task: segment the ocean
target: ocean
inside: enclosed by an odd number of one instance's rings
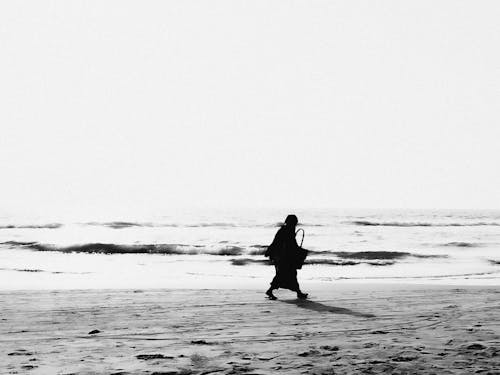
[[[490,210],[345,210],[320,209],[299,210],[180,210],[148,216],[61,219],[5,215],[0,217],[0,290],[42,289],[177,288],[266,288],[275,271],[263,254],[287,214],[295,213],[305,234],[303,247],[311,251],[300,273],[299,280],[304,290],[313,283],[325,283],[334,287],[338,283],[407,283],[461,285],[500,285],[500,211]]]

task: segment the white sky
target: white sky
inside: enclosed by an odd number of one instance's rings
[[[0,3],[0,209],[41,213],[56,211],[106,211],[163,210],[172,206],[277,207],[500,208],[500,1],[309,1],[237,0],[205,1],[36,1],[5,1]]]

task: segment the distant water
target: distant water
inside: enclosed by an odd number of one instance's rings
[[[0,216],[0,289],[19,289],[73,287],[77,288],[198,286],[215,280],[218,286],[266,284],[273,271],[263,254],[288,211],[280,210],[186,211],[148,217],[65,219],[46,220],[39,218]],[[300,273],[300,281],[330,283],[347,281],[364,282],[406,282],[456,284],[477,284],[500,285],[500,211],[416,210],[294,210],[305,232],[304,247],[312,251]]]

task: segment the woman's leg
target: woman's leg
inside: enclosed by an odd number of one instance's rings
[[[300,287],[297,278],[297,270],[294,268],[293,272],[294,288],[293,290],[297,293],[297,297],[300,299],[306,299],[308,295],[307,293],[303,293],[300,289]]]
[[[272,281],[271,282],[271,288],[269,289],[278,289],[280,286],[280,281],[281,275],[280,268],[277,266],[279,265],[275,265],[275,275]]]
[[[278,289],[279,287],[279,272],[278,267],[279,266],[275,265],[275,275],[271,283],[270,288],[266,291],[266,295],[271,299],[274,300],[278,299],[274,296],[273,291],[274,289]]]

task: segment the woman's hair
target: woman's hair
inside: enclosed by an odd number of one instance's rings
[[[298,219],[296,215],[291,214],[287,216],[285,220],[285,225],[290,226],[294,226],[298,224]]]

